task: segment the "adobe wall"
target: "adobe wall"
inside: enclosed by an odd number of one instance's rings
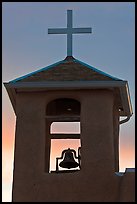
[[[135,172],[128,172],[126,171],[121,179],[120,188],[120,202],[135,202]]]
[[[100,91],[90,90],[85,91],[79,90],[81,91],[50,91],[38,93],[21,93],[17,94],[17,120],[16,127],[14,171],[13,194],[13,202],[65,202],[96,201],[105,202],[118,201],[123,199],[125,190],[120,186],[128,184],[126,180],[124,184],[120,185],[122,177],[117,176],[115,173],[115,163],[113,139],[113,95],[111,91],[102,90]],[[45,173],[45,156],[46,138],[45,134],[46,130],[45,119],[46,104],[57,98],[63,98],[68,97],[81,101],[81,129],[82,157],[82,166],[80,171],[73,173],[59,174]],[[124,193],[120,196],[120,191]]]

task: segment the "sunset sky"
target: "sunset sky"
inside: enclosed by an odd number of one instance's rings
[[[133,111],[133,115],[129,121],[120,126],[120,171],[125,171],[126,168],[135,166],[135,81],[135,2],[129,2],[61,2],[3,2],[2,5],[2,81],[7,82],[16,78],[32,72],[62,60],[66,57],[67,52],[66,39],[66,35],[48,35],[48,28],[65,28],[67,25],[67,10],[73,10],[73,27],[92,27],[92,34],[85,34],[73,35],[73,56],[77,59],[113,76],[128,81]],[[10,101],[7,93],[3,85],[2,90],[2,173],[2,202],[11,202],[12,183],[13,173],[14,139],[15,137],[15,124],[16,118]],[[80,145],[73,142],[72,148]]]

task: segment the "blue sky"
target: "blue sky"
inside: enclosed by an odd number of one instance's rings
[[[48,35],[48,28],[65,28],[67,25],[67,9],[73,10],[73,27],[92,27],[92,34],[77,34],[73,35],[73,56],[77,59],[113,76],[128,81],[133,111],[135,112],[135,2],[53,2],[3,2],[2,5],[2,81],[7,82],[16,78],[57,62],[64,59],[67,54],[66,35]],[[124,146],[125,148],[134,150],[135,130],[135,122],[134,124],[135,115],[134,113],[129,122],[121,125],[120,132],[120,144]],[[3,97],[3,114],[15,121],[15,116],[4,86],[2,91]],[[133,156],[130,160],[134,160]]]
[[[135,12],[135,2],[77,2],[18,2],[4,2],[2,10],[3,12],[2,32],[3,36],[3,81],[8,81],[29,73],[61,60],[65,58],[67,53],[67,44],[66,35],[48,35],[48,28],[63,28],[67,26],[67,9],[73,9],[73,27],[92,27],[92,34],[77,34],[73,35],[73,55],[76,59],[80,60],[113,76],[128,81],[133,109],[134,112],[135,88]],[[126,125],[126,126],[134,124],[134,115]]]

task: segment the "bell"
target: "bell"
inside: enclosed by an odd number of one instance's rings
[[[60,162],[59,166],[63,168],[69,168],[67,169],[74,168],[75,168],[79,166],[79,165],[74,159],[72,151],[71,151],[69,147],[65,152],[64,155],[65,153],[64,160],[61,162]]]

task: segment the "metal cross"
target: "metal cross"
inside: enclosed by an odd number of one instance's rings
[[[67,56],[72,56],[72,34],[88,33],[91,33],[91,28],[73,28],[72,23],[72,10],[67,10],[67,28],[56,28],[48,29],[48,34],[67,34]]]

